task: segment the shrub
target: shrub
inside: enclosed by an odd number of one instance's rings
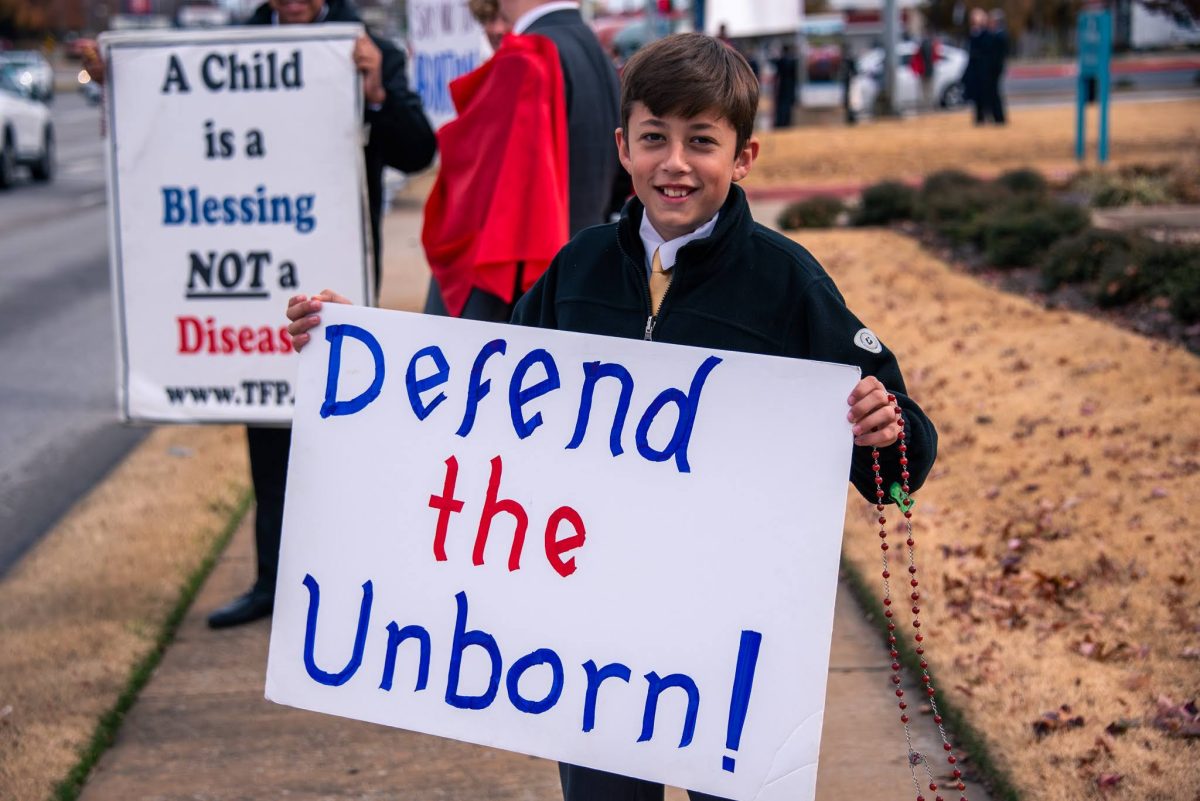
[[[1044,291],[1051,291],[1066,283],[1080,283],[1096,281],[1102,273],[1124,269],[1134,259],[1135,243],[1131,237],[1123,232],[1103,229],[1089,228],[1076,235],[1060,240],[1051,246],[1040,261],[1041,283]]]
[[[1192,160],[1179,163],[1175,166],[1167,180],[1167,187],[1168,193],[1174,202],[1188,204],[1200,204],[1200,161]]]
[[[1185,323],[1193,323],[1200,322],[1200,248],[1179,248],[1187,262],[1187,266],[1174,271],[1166,281],[1167,294],[1171,301],[1171,310],[1178,319]]]
[[[979,242],[980,225],[990,211],[1011,199],[1011,194],[1002,188],[991,184],[977,181],[958,185],[943,183],[941,191],[927,191],[923,189],[918,198],[917,217],[934,228],[939,234],[959,244],[971,241]]]
[[[1130,205],[1160,205],[1170,201],[1166,179],[1160,176],[1148,175],[1139,175],[1132,177],[1119,177],[1102,182],[1092,195],[1092,205],[1098,208],[1107,208]]]
[[[790,230],[805,228],[822,228],[834,226],[845,207],[843,201],[835,196],[817,195],[809,198],[791,203],[780,213],[777,222],[781,229]]]
[[[1015,194],[1042,196],[1046,194],[1048,189],[1048,183],[1041,173],[1031,169],[1016,169],[1004,173],[997,178],[995,183],[1000,186]]]
[[[1167,294],[1166,282],[1176,266],[1171,254],[1163,252],[1163,246],[1150,240],[1141,239],[1136,241],[1134,249],[1123,260],[1111,259],[1100,266],[1092,297],[1099,307],[1106,308],[1123,305],[1140,299]]]
[[[924,181],[921,188],[921,195],[935,195],[957,190],[966,187],[983,184],[982,180],[962,170],[948,169],[929,174]]]
[[[886,224],[894,220],[912,219],[916,204],[916,191],[904,183],[896,181],[885,181],[868,187],[862,193],[860,205],[853,218],[853,224],[862,226]]]
[[[1089,223],[1089,215],[1077,206],[1056,202],[1027,204],[1014,204],[1002,208],[982,221],[980,232],[983,241],[985,262],[993,266],[1026,266],[1034,263],[1046,249],[1059,240],[1082,231]]]

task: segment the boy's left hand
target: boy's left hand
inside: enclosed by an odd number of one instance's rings
[[[851,408],[846,418],[853,424],[854,443],[860,446],[885,447],[891,445],[899,438],[900,428],[897,422],[898,418],[892,403],[887,400],[888,393],[881,382],[872,375],[859,380],[847,401]]]

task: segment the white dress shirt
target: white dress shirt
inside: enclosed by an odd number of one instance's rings
[[[655,250],[659,250],[662,271],[667,272],[672,269],[676,261],[678,251],[685,245],[692,241],[709,236],[714,229],[719,216],[719,211],[707,222],[692,232],[666,242],[650,222],[648,214],[643,211],[639,234],[645,249],[645,266],[649,276]]]
[[[514,23],[512,31],[515,34],[523,34],[537,19],[554,12],[564,10],[579,10],[581,3],[568,0],[559,0],[555,2],[545,3],[534,8],[524,14]]]

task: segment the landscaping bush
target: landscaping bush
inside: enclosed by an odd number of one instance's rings
[[[928,180],[918,197],[917,217],[932,227],[937,233],[958,244],[974,241],[979,242],[980,225],[992,210],[1011,200],[1011,194],[999,186],[978,181],[960,184],[946,183],[937,184],[938,189],[927,190]]]
[[[778,226],[784,230],[792,230],[804,228],[824,228],[833,226],[845,207],[843,201],[835,196],[817,195],[788,205],[780,214],[777,220]]]
[[[983,243],[985,261],[992,266],[1028,266],[1037,261],[1043,252],[1059,240],[1078,233],[1089,225],[1089,216],[1085,211],[1073,205],[1056,202],[1010,204],[982,220],[979,230]]]
[[[1171,199],[1168,192],[1166,178],[1146,174],[1132,177],[1119,177],[1103,180],[1092,196],[1092,205],[1098,208],[1109,208],[1130,205],[1159,205],[1169,203]]]
[[[1200,204],[1200,162],[1194,159],[1176,164],[1167,180],[1167,188],[1173,202],[1187,204]]]
[[[1135,241],[1124,232],[1101,229],[1089,228],[1076,235],[1061,240],[1052,245],[1040,261],[1041,284],[1044,291],[1052,291],[1065,283],[1082,283],[1096,281],[1104,271],[1124,269],[1134,259]]]
[[[1166,283],[1167,294],[1171,301],[1171,311],[1181,321],[1188,324],[1200,322],[1200,248],[1192,247],[1188,248],[1178,247],[1176,249],[1184,265],[1171,273]]]
[[[967,187],[980,185],[985,182],[975,176],[962,170],[948,169],[934,172],[928,175],[922,185],[921,190],[921,195],[940,195]]]
[[[1187,202],[1193,178],[1183,171],[1177,176],[1174,168],[1170,166],[1146,165],[1128,165],[1115,172],[1106,170],[1080,172],[1071,180],[1071,189],[1083,193],[1094,208],[1110,208],[1131,205],[1158,205],[1176,202]]]
[[[916,191],[911,187],[899,181],[885,181],[868,187],[862,193],[860,205],[853,218],[853,224],[863,226],[886,224],[894,220],[912,219],[916,204]]]
[[[997,178],[995,183],[1000,186],[1015,194],[1043,196],[1048,192],[1048,183],[1041,173],[1031,169],[1016,169],[1004,173]]]

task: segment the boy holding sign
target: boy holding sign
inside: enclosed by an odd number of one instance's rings
[[[627,204],[619,222],[583,230],[562,249],[544,275],[518,303],[512,321],[529,326],[857,365],[864,376],[847,399],[855,446],[850,478],[863,496],[875,503],[877,483],[870,452],[879,449],[883,488],[899,482],[904,472],[914,490],[924,482],[936,454],[936,431],[921,409],[908,397],[895,357],[848,309],[831,279],[803,247],[753,222],[743,190],[733,185],[748,174],[759,149],[751,134],[758,101],[758,83],[744,57],[715,39],[698,34],[680,34],[660,40],[639,51],[626,65],[622,81],[622,126],[615,132],[619,158],[632,177],[636,197]],[[582,767],[561,765],[565,801],[645,801],[663,798],[661,785]],[[287,311],[296,349],[306,345],[323,302],[345,302],[333,292],[293,298]],[[904,413],[908,450],[903,455],[896,444],[900,429],[889,393]],[[712,797],[692,792],[693,801]],[[728,409],[730,415],[754,410]]]

